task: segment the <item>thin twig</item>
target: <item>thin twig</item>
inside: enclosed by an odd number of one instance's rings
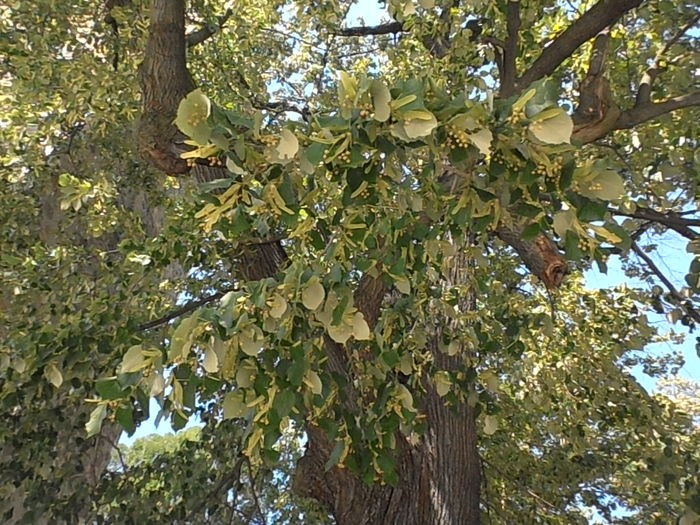
[[[205,506],[208,501],[218,495],[222,490],[231,486],[235,481],[240,479],[240,474],[243,462],[246,458],[241,454],[228,475],[223,476],[214,489],[207,494],[188,514],[183,523],[189,523]]]
[[[504,472],[487,460],[485,458],[483,461],[490,467],[507,479],[513,482],[520,488],[523,490],[534,499],[542,503],[547,507],[555,511],[559,511],[558,507],[537,494],[529,488],[524,486],[521,481],[518,480],[514,477]]]
[[[672,38],[668,40],[656,55],[650,67],[645,72],[642,77],[637,94],[635,106],[639,106],[646,103],[650,100],[652,86],[656,78],[663,70],[660,66],[660,62],[663,57],[676,42],[700,20],[700,13],[698,13],[675,34]]]
[[[127,474],[127,466],[125,461],[121,450],[117,444],[113,440],[101,433],[97,435],[104,440],[109,444],[110,444],[113,449],[116,450],[122,469],[125,475]]]
[[[228,9],[225,14],[217,18],[218,24],[208,24],[203,27],[202,28],[191,33],[186,36],[186,42],[188,47],[193,47],[203,42],[221,30],[233,13],[233,9]]]
[[[213,301],[222,297],[227,293],[231,291],[235,291],[235,287],[229,289],[223,290],[198,300],[192,301],[179,308],[172,311],[159,318],[143,323],[137,326],[137,331],[145,331],[167,323],[173,320]]]
[[[252,465],[249,458],[245,457],[246,462],[248,467],[248,475],[250,486],[251,492],[253,499],[261,518],[263,525],[267,525],[266,519],[258,498],[257,493],[255,486],[255,479],[253,473]]]
[[[631,246],[632,250],[646,263],[649,268],[659,279],[666,286],[673,298],[677,300],[683,308],[687,315],[692,318],[695,322],[700,324],[700,314],[693,308],[685,305],[686,298],[681,294],[647,254],[638,246],[636,242],[633,242]]]

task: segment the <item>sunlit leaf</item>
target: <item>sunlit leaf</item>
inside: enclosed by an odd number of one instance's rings
[[[198,88],[190,93],[180,102],[175,123],[179,129],[197,143],[203,145],[207,144],[211,135],[211,129],[208,124],[207,121],[211,111],[211,103],[207,96]]]
[[[316,310],[322,303],[325,297],[325,291],[323,286],[317,278],[311,278],[302,292],[302,302],[305,307],[310,310]]]
[[[552,144],[569,143],[573,129],[573,119],[562,110],[553,117],[538,121],[533,122],[529,125],[529,129],[536,138],[542,142],[548,144]]]
[[[98,406],[94,408],[90,414],[88,422],[85,425],[86,432],[88,437],[94,436],[100,432],[102,425],[107,413],[107,404],[98,404]]]

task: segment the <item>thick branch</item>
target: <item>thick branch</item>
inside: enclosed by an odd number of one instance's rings
[[[628,213],[616,210],[611,211],[615,215],[627,217],[654,222],[665,226],[677,232],[677,233],[690,240],[695,240],[700,238],[700,234],[690,228],[693,227],[700,227],[700,220],[696,219],[686,219],[671,211],[666,213],[662,213],[649,208],[637,208],[634,212]]]
[[[580,46],[592,38],[604,29],[617,21],[622,15],[641,4],[643,0],[601,0],[575,21],[548,46],[544,49],[538,58],[516,83],[516,89],[523,89],[535,81],[549,75]]]
[[[495,232],[497,236],[513,248],[518,254],[528,269],[540,278],[547,288],[558,288],[569,271],[565,260],[554,243],[543,233],[532,239],[523,239],[519,231],[501,226]]]
[[[188,47],[192,47],[203,42],[221,30],[233,13],[232,9],[228,9],[225,14],[218,17],[218,24],[209,24],[196,31],[187,35],[186,40]]]
[[[646,103],[632,108],[623,112],[615,123],[614,129],[629,129],[639,124],[676,110],[689,107],[700,105],[700,90],[690,93],[670,98],[664,101],[656,103]]]
[[[509,0],[507,7],[507,38],[503,52],[503,66],[501,88],[501,93],[503,97],[509,97],[515,90],[516,68],[516,59],[518,55],[518,46],[519,32],[521,24],[520,11],[520,1]]]
[[[684,307],[683,309],[690,318],[692,318],[695,323],[700,323],[700,313],[691,307],[683,305],[688,300],[675,287],[652,260],[634,241],[632,244],[632,250],[646,263],[648,267],[663,283],[667,288],[672,297]]]

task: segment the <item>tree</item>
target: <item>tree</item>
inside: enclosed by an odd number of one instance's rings
[[[175,434],[159,435],[155,434],[136,440],[131,447],[114,454],[107,474],[103,477],[99,491],[99,499],[95,502],[97,519],[104,523],[216,523],[239,524],[257,523],[302,524],[319,524],[330,523],[327,515],[317,509],[312,503],[294,496],[289,486],[294,466],[301,454],[298,432],[286,432],[278,444],[281,455],[273,471],[257,469],[240,454],[240,447],[232,446],[232,437],[237,435],[240,441],[241,427],[231,420],[219,426],[192,427]],[[125,502],[136,499],[139,505],[129,505]]]
[[[268,468],[279,460],[277,442],[290,420],[305,430],[308,442],[295,474],[294,490],[323,504],[339,523],[480,523],[486,513],[493,522],[573,523],[591,506],[612,521],[614,505],[622,505],[650,523],[667,523],[670,515],[689,523],[700,509],[697,481],[697,445],[684,437],[692,421],[677,419],[673,403],[649,397],[628,372],[640,362],[655,376],[672,372],[679,360],[635,353],[658,335],[646,320],[651,308],[690,328],[696,324],[700,263],[695,257],[681,286],[661,271],[658,239],[673,233],[697,254],[698,73],[697,10],[692,2],[627,0],[588,2],[388,1],[390,21],[376,26],[347,25],[350,2],[211,2],[107,0],[99,11],[88,1],[67,2],[59,18],[51,0],[3,6],[4,95],[2,204],[3,232],[0,350],[3,464],[3,512],[9,523],[77,522],[95,517],[108,475],[103,475],[121,428],[131,432],[148,415],[149,397],[181,428],[195,411],[212,412],[230,471],[242,457],[253,467]],[[586,290],[579,274],[595,264],[604,270],[609,257],[621,257],[630,272],[657,284],[648,290]]]

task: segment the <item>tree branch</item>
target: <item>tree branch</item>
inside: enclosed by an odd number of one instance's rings
[[[405,31],[402,23],[395,21],[396,22],[387,23],[374,26],[359,26],[339,29],[333,33],[335,36],[352,37],[379,36],[377,35],[396,34]]]
[[[641,106],[650,101],[651,89],[656,78],[665,68],[660,67],[660,63],[661,59],[676,42],[700,20],[700,13],[699,13],[682,27],[671,39],[667,41],[661,49],[656,55],[652,64],[645,72],[642,77],[638,91],[635,106]]]
[[[516,59],[519,54],[518,49],[519,30],[521,25],[520,10],[520,1],[509,0],[507,6],[507,37],[503,51],[503,62],[501,88],[501,93],[503,97],[507,97],[514,93],[515,89],[516,69]]]
[[[160,326],[169,322],[196,309],[222,297],[227,293],[235,290],[232,288],[217,292],[201,299],[189,302],[181,307],[170,312],[161,317],[141,324],[137,326],[137,331],[145,331]]]
[[[646,253],[638,246],[636,242],[633,242],[631,248],[647,265],[650,269],[668,289],[672,297],[679,302],[688,316],[693,319],[694,322],[700,324],[700,314],[695,309],[684,304],[688,300],[675,287]]]
[[[680,109],[700,105],[700,90],[694,92],[670,98],[664,101],[656,103],[645,103],[622,112],[622,113],[615,123],[613,129],[629,129],[634,127],[639,124],[655,118],[662,115]]]
[[[610,210],[615,215],[650,221],[663,225],[675,231],[682,236],[690,240],[695,240],[700,238],[700,234],[691,229],[691,227],[700,227],[700,219],[686,219],[671,211],[665,214],[649,208],[637,208],[634,212],[628,213],[617,210]]]
[[[553,73],[560,64],[572,55],[574,51],[584,43],[592,38],[604,29],[617,21],[622,15],[640,5],[643,0],[601,0],[571,24],[565,31],[558,35],[550,45],[546,47],[535,61],[516,83],[516,90],[525,88],[535,81]]]
[[[225,14],[218,17],[218,24],[209,24],[196,31],[191,33],[186,36],[187,47],[193,47],[203,42],[221,30],[233,13],[233,9],[228,9]]]

